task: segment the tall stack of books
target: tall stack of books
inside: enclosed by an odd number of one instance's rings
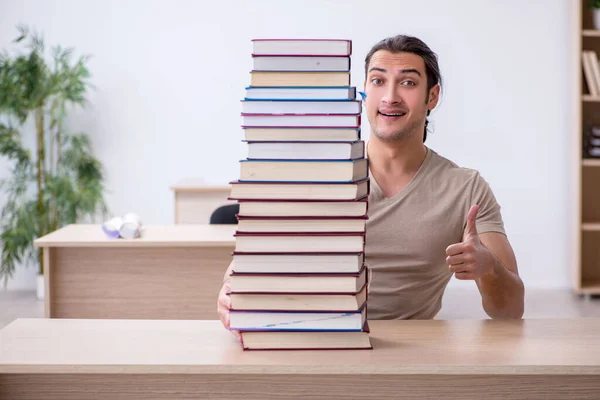
[[[242,106],[242,126],[248,151],[246,159],[240,161],[240,178],[232,183],[230,199],[238,201],[240,206],[231,280],[231,300],[230,329],[241,331],[244,349],[371,349],[367,319],[368,275],[364,260],[365,236],[370,182],[364,142],[361,138],[361,101],[356,99],[356,88],[351,86],[350,74],[352,42],[348,40],[254,39],[253,44],[253,68]]]

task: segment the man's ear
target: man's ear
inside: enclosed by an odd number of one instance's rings
[[[437,84],[429,90],[429,98],[427,103],[428,107],[429,110],[433,110],[436,107],[439,100],[440,88],[439,84]]]

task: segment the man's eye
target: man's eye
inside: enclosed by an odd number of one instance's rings
[[[404,80],[403,85],[414,86],[415,84],[415,82],[413,81],[405,81]]]
[[[371,81],[373,84],[378,85],[382,83],[382,80],[378,78],[372,78]]]

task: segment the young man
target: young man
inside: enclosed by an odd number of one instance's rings
[[[474,170],[460,167],[425,146],[429,113],[436,107],[441,87],[441,77],[436,56],[425,43],[414,37],[401,35],[382,40],[373,47],[365,59],[364,103],[371,129],[367,150],[370,166],[371,187],[366,243],[366,262],[370,269],[368,319],[433,319],[440,309],[445,288],[452,276],[459,280],[474,280],[481,294],[484,311],[492,318],[522,318],[524,306],[524,287],[518,273],[515,256],[505,233],[499,205],[486,181]],[[229,327],[228,268],[218,302],[218,311],[224,326]]]
[[[371,135],[367,149],[370,166],[372,192],[369,199],[369,219],[367,223],[366,260],[371,270],[368,313],[370,319],[433,318],[440,309],[443,292],[452,275],[461,280],[474,280],[481,294],[483,308],[491,318],[522,318],[524,306],[524,287],[518,273],[515,257],[505,233],[499,206],[489,186],[477,171],[460,167],[425,146],[427,117],[437,104],[441,86],[441,77],[436,55],[419,39],[408,36],[396,36],[382,41],[375,45],[365,58],[365,106],[371,129]]]

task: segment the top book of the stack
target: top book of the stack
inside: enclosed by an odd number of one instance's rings
[[[279,56],[283,55],[290,56],[350,56],[352,52],[352,41],[344,39],[253,39],[253,56]]]

